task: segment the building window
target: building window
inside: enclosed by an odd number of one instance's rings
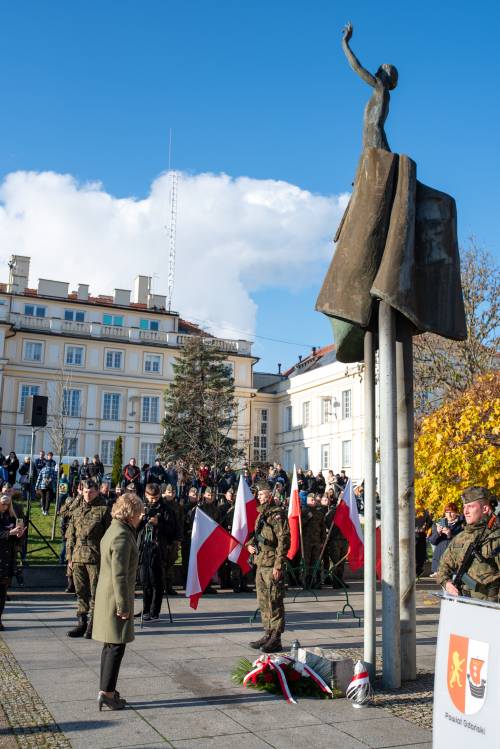
[[[351,390],[343,390],[342,393],[342,419],[350,419],[352,414],[351,407]]]
[[[123,366],[123,351],[117,350],[109,350],[111,349],[105,351],[105,369],[115,369],[120,370]]]
[[[157,423],[159,422],[159,406],[160,400],[159,396],[146,396],[142,398],[141,420],[142,422]]]
[[[309,447],[304,447],[304,464],[303,466],[304,470],[309,470]]]
[[[31,451],[31,435],[17,435],[17,453],[30,455]]]
[[[24,304],[24,315],[44,318],[46,315],[46,307],[30,304]]]
[[[151,373],[161,373],[162,365],[162,357],[161,355],[145,353],[144,358],[144,371]]]
[[[331,423],[332,417],[332,401],[330,397],[326,397],[321,399],[321,424]]]
[[[342,468],[346,468],[351,466],[351,440],[342,441]]]
[[[76,457],[78,454],[78,440],[75,436],[70,438],[64,438],[63,445],[63,456],[72,457]]]
[[[158,331],[159,329],[159,321],[155,320],[145,319],[141,319],[140,322],[140,328],[141,330]]]
[[[65,364],[72,366],[83,366],[84,360],[84,346],[65,345]]]
[[[107,313],[103,313],[103,324],[106,325],[121,327],[123,326],[124,320],[123,315],[114,315]]]
[[[101,440],[100,455],[103,465],[112,465],[114,451],[115,441],[114,439],[112,440]]]
[[[267,459],[267,432],[269,424],[268,423],[268,412],[267,408],[262,408],[260,411],[260,423],[259,434],[254,435],[253,442],[253,459],[259,463],[265,463]]]
[[[24,341],[24,347],[23,358],[27,361],[38,362],[42,362],[43,356],[43,345],[41,342],[29,341]]]
[[[321,447],[321,470],[325,470],[329,469],[330,465],[330,448],[329,444],[322,444]]]
[[[106,420],[116,421],[119,420],[120,410],[120,393],[104,393],[103,400],[103,419]]]
[[[291,471],[292,467],[292,451],[291,449],[287,449],[286,451],[285,449],[285,456],[284,461],[285,465],[285,469],[287,472]]]
[[[75,389],[63,389],[63,416],[79,417],[81,412],[81,390]]]
[[[226,368],[227,372],[227,376],[233,380],[234,380],[235,374],[235,366],[233,362],[227,362],[227,360],[224,364]]]
[[[64,321],[85,322],[85,313],[82,311],[68,310],[64,310]]]
[[[24,413],[26,398],[29,396],[40,395],[40,386],[36,385],[22,384],[20,388],[19,412]]]
[[[152,465],[157,457],[158,443],[143,442],[140,447],[141,465],[147,464]]]
[[[292,406],[288,406],[286,407],[285,408],[285,431],[291,431],[293,427],[292,410]]]
[[[305,428],[306,427],[310,425],[310,401],[309,401],[302,403],[302,424]]]

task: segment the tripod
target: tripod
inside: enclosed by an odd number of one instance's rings
[[[30,459],[29,482],[29,487],[26,511],[26,521],[27,531],[23,545],[23,558],[26,557],[28,549],[28,542],[29,528],[32,528],[41,540],[41,545],[40,545],[30,550],[33,552],[39,551],[41,549],[48,548],[55,557],[57,559],[59,559],[59,554],[41,532],[32,520],[31,515],[32,500],[34,488],[34,475],[33,471],[34,465],[34,452],[35,434],[36,430],[32,426],[31,435],[31,452]]]

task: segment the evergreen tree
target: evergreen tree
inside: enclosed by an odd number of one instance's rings
[[[111,475],[114,486],[120,485],[122,477],[123,459],[123,443],[122,438],[120,435],[116,440],[114,446],[113,456],[112,469]]]
[[[194,337],[188,340],[174,366],[174,380],[165,393],[165,417],[163,421],[164,434],[158,452],[163,460],[181,459],[196,470],[201,461],[218,468],[239,458],[242,452],[229,435],[236,417],[236,401],[234,393],[234,383],[230,368],[225,361],[225,355],[214,347],[203,342],[202,337]]]

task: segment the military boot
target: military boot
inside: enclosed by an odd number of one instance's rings
[[[93,624],[93,617],[91,616],[90,615],[84,636],[87,640],[92,638]]]
[[[67,632],[67,636],[74,638],[83,637],[87,629],[88,621],[87,614],[83,614],[77,616],[78,624],[74,628]]]
[[[268,631],[265,631],[264,635],[259,639],[255,641],[250,642],[249,645],[252,648],[257,650],[258,649],[265,643],[268,641],[272,633]]]
[[[271,632],[269,638],[262,644],[260,648],[261,652],[266,653],[273,653],[282,651],[283,649],[281,641],[281,636],[279,632]]]

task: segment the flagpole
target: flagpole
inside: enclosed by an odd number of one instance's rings
[[[364,660],[373,683],[376,673],[376,491],[375,458],[375,376],[374,332],[367,330],[364,334]]]

